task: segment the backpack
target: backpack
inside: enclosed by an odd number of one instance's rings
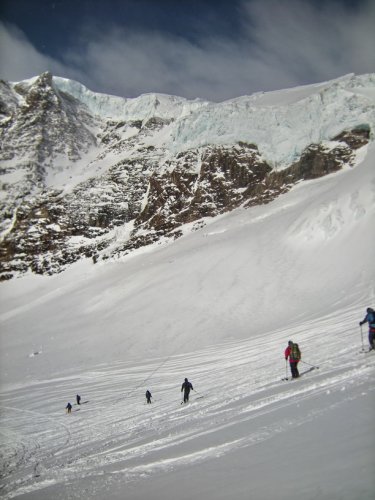
[[[301,353],[299,347],[297,343],[293,343],[291,347],[291,356],[294,360],[298,360],[298,362],[301,358]]]
[[[372,309],[371,309],[367,316],[369,325],[372,327],[375,327],[375,311]]]

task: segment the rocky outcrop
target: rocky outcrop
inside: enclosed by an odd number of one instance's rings
[[[35,84],[30,87],[21,84],[14,86],[19,98],[19,106],[10,108],[2,99],[2,108],[8,108],[7,119],[1,123],[2,159],[7,160],[15,158],[19,160],[23,158],[32,159],[35,163],[51,165],[58,154],[65,155],[68,160],[75,161],[81,157],[96,141],[95,135],[90,131],[90,127],[94,126],[95,121],[73,97],[66,95],[62,95],[54,87],[51,73],[45,73],[36,80]]]
[[[355,150],[367,144],[369,140],[370,134],[369,129],[362,128],[344,132],[337,137],[333,138],[334,146],[329,147],[319,144],[313,144],[304,150],[299,160],[288,168],[281,171],[271,171],[264,181],[254,186],[250,186],[246,193],[249,199],[245,206],[247,207],[270,202],[277,196],[288,191],[294,185],[299,181],[304,180],[309,180],[324,176],[337,171],[346,166],[352,166],[355,156]]]

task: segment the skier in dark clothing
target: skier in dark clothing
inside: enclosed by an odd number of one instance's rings
[[[71,413],[72,407],[72,405],[70,403],[69,401],[66,407],[67,413]]]
[[[186,377],[181,388],[181,392],[185,391],[184,392],[184,397],[183,402],[186,403],[189,401],[189,396],[190,390],[194,390],[192,385],[191,382],[190,383]]]
[[[152,396],[149,390],[147,390],[145,396],[146,396],[147,404],[151,404],[151,400]]]
[[[288,341],[288,346],[285,350],[285,360],[289,359],[290,367],[292,375],[292,378],[297,378],[299,377],[299,373],[297,365],[301,358],[301,353],[297,344],[292,341]]]
[[[77,394],[76,396],[76,400],[78,406],[79,404],[80,406],[81,396]]]
[[[361,326],[366,323],[370,324],[369,325],[369,334],[368,338],[369,342],[369,349],[370,351],[374,349],[375,349],[375,312],[372,308],[368,307],[366,311],[366,313],[367,313],[365,317],[359,324]]]

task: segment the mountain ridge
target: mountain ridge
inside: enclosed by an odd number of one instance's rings
[[[348,75],[330,82],[270,93],[259,93],[219,103],[187,99],[159,94],[148,94],[131,99],[95,94],[79,84],[45,73],[33,79],[16,83],[2,82],[0,91],[1,172],[2,187],[1,206],[2,210],[0,255],[2,260],[1,279],[9,279],[29,271],[41,274],[55,274],[81,258],[108,259],[125,255],[144,245],[165,243],[182,236],[187,223],[192,228],[202,227],[206,219],[240,207],[268,203],[297,183],[334,172],[346,166],[355,167],[358,153],[372,141],[375,122],[375,75]],[[123,228],[129,233],[126,241],[116,242],[115,228]],[[112,109],[113,117],[107,115]]]

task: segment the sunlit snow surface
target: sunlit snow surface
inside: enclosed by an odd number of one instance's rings
[[[4,486],[8,498],[25,494],[22,498],[128,498],[200,498],[204,490],[204,498],[247,498],[251,491],[254,498],[266,498],[277,491],[277,498],[297,497],[303,491],[308,498],[339,498],[370,498],[373,491],[374,439],[372,429],[373,416],[375,355],[358,354],[358,341],[346,324],[355,320],[352,310],[338,325],[336,318],[324,318],[316,324],[309,324],[308,334],[298,328],[271,333],[265,338],[256,337],[242,342],[234,342],[205,349],[198,353],[162,358],[136,363],[115,362],[109,365],[98,365],[95,370],[79,371],[57,379],[49,379],[1,394]],[[306,360],[319,362],[319,368],[306,374],[298,381],[280,381],[285,372],[281,351],[286,338],[292,335],[306,348]],[[188,374],[198,392],[193,392],[189,405],[180,405],[180,384]],[[72,415],[64,415],[63,406],[77,392],[83,395],[83,404],[74,406]],[[142,395],[149,386],[155,399],[152,405],[146,405]],[[328,336],[326,353],[318,346],[324,330]],[[296,474],[299,478],[298,487],[291,485]],[[309,365],[301,365],[301,371],[309,370]]]
[[[374,222],[375,202],[375,153],[371,144],[363,161],[353,168],[313,181],[302,183],[267,206],[242,209],[220,217],[169,245],[156,245],[130,257],[94,265],[89,261],[77,264],[64,273],[51,277],[28,276],[1,284],[0,326],[1,330],[1,497],[49,500],[66,498],[115,499],[293,499],[373,499],[375,491],[374,387],[375,353],[361,354],[362,342],[367,348],[367,328],[358,326],[368,306],[375,306]],[[302,372],[309,369],[311,364],[320,366],[296,381],[283,381],[287,367],[282,353],[289,338],[299,343],[303,354]],[[180,386],[186,376],[195,387],[189,405],[181,405]],[[78,392],[84,404],[65,415],[66,402],[73,402]],[[154,396],[153,404],[147,406],[143,395],[148,387]]]

